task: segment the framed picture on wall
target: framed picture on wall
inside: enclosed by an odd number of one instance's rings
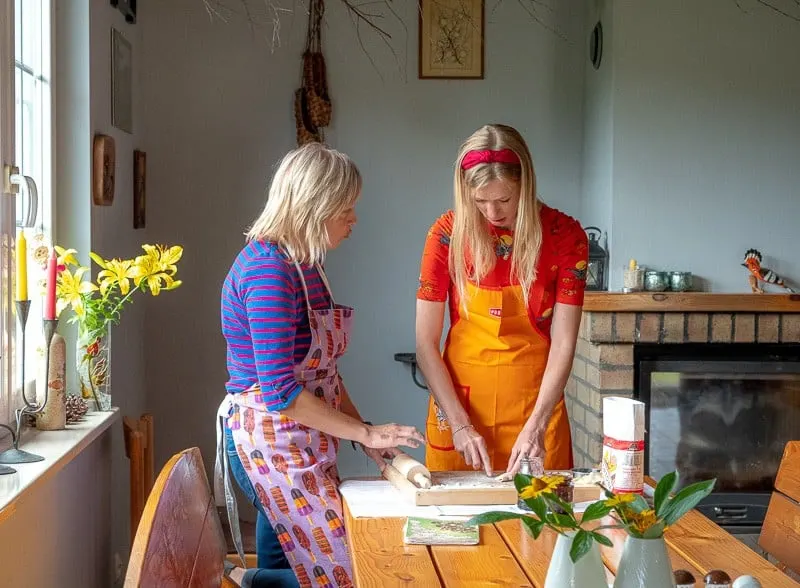
[[[419,79],[484,79],[484,0],[419,0]]]
[[[112,125],[130,134],[133,130],[132,67],[132,50],[130,42],[118,31],[112,28],[111,69]]]
[[[133,174],[134,178],[133,193],[133,229],[139,229],[145,228],[146,222],[146,153],[139,150],[134,150],[133,157]]]

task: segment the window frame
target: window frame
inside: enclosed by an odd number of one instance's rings
[[[15,39],[14,0],[0,0],[0,64],[4,64],[0,68],[0,162],[2,166],[2,182],[0,200],[0,298],[0,381],[0,422],[9,423],[13,418],[13,406],[12,395],[14,380],[15,364],[13,350],[15,334],[14,316],[12,311],[13,301],[13,278],[15,267],[12,253],[15,233],[16,199],[10,189],[7,179],[15,160],[15,130],[16,124],[14,83]],[[7,434],[5,430],[0,430],[0,436]]]
[[[13,423],[14,410],[24,405],[21,392],[24,385],[30,401],[34,398],[39,367],[40,323],[41,306],[39,281],[45,274],[33,263],[32,250],[39,244],[50,246],[53,242],[53,211],[55,207],[54,175],[55,171],[55,5],[54,0],[39,0],[40,7],[23,0],[23,12],[33,6],[34,13],[38,10],[47,15],[46,38],[39,33],[31,47],[22,36],[16,40],[16,19],[24,17],[15,13],[17,0],[0,0],[0,110],[4,114],[0,124],[0,159],[4,168],[0,217],[0,232],[2,239],[0,274],[0,337],[4,353],[0,353],[0,422]],[[32,177],[38,189],[38,207],[35,226],[25,231],[28,242],[28,296],[33,302],[26,332],[27,345],[25,382],[21,382],[21,363],[17,347],[19,335],[14,304],[16,298],[15,261],[16,240],[19,229],[17,225],[21,196],[26,187],[18,187],[13,194],[6,185],[6,165],[9,171]],[[19,113],[16,106],[17,90],[16,76],[31,80],[32,97],[28,97],[24,81],[21,87],[26,94],[20,98],[25,101],[31,98],[34,104],[33,124],[18,126]],[[35,145],[31,153],[16,155],[20,146],[17,142],[23,131]],[[22,48],[40,48],[40,55],[33,54],[33,60],[17,53],[17,44]],[[47,95],[36,96],[41,83],[47,83]],[[43,241],[35,244],[34,233],[43,233]],[[34,17],[34,24],[45,22]],[[19,161],[26,156],[33,161]],[[30,165],[37,169],[25,169]]]

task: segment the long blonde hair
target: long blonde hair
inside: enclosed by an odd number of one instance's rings
[[[474,200],[474,192],[492,180],[512,181],[519,184],[520,195],[514,231],[511,272],[512,278],[522,286],[526,307],[528,302],[528,293],[536,278],[536,266],[542,242],[542,231],[539,208],[536,192],[536,179],[530,152],[525,141],[517,130],[507,125],[494,124],[482,126],[461,145],[455,165],[454,180],[454,218],[449,255],[450,270],[463,307],[466,312],[468,299],[466,285],[468,280],[478,284],[496,264],[495,242],[486,220],[480,212]],[[471,151],[497,151],[507,149],[513,151],[520,163],[481,163],[466,170],[462,169],[462,160]]]
[[[346,155],[314,141],[291,151],[281,161],[273,177],[264,209],[245,235],[248,241],[262,240],[275,242],[282,247],[293,261],[306,264],[321,263],[326,255],[329,241],[325,223],[355,205],[361,191],[362,179],[356,164]]]

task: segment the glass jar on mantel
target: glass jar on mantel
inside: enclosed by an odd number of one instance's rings
[[[111,409],[111,372],[110,368],[111,348],[111,324],[107,322],[101,330],[89,331],[83,328],[79,328],[76,349],[76,363],[78,378],[79,393],[86,402],[90,411],[106,411]]]

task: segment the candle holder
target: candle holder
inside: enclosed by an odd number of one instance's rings
[[[22,330],[22,395],[25,407],[15,410],[15,420],[16,430],[7,425],[0,424],[0,426],[9,430],[12,435],[13,446],[0,454],[0,464],[10,464],[31,463],[44,460],[44,457],[24,450],[19,449],[21,434],[21,426],[24,415],[34,415],[43,411],[47,403],[49,391],[49,381],[45,388],[44,401],[39,405],[28,400],[25,391],[25,333],[30,303],[30,300],[16,301],[18,321]],[[45,374],[49,375],[50,351],[50,345],[58,324],[58,319],[43,319],[43,328],[45,339]]]

